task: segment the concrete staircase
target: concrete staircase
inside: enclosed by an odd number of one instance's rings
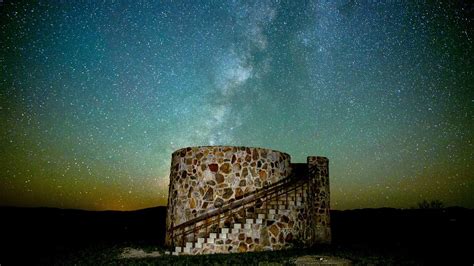
[[[192,237],[193,240],[184,242],[185,245],[175,246],[173,251],[167,251],[166,254],[177,255],[190,255],[220,253],[230,253],[245,252],[255,244],[262,244],[262,229],[268,228],[274,224],[281,226],[280,219],[284,219],[283,216],[289,216],[290,212],[295,213],[306,208],[304,203],[307,199],[304,185],[293,190],[273,198],[269,197],[267,202],[264,201],[262,206],[258,208],[254,205],[237,207],[235,212],[244,207],[246,216],[240,219],[236,222],[231,223],[226,226],[224,222],[217,223],[217,227],[213,231],[199,237]],[[220,221],[225,221],[225,214],[219,214],[222,215]],[[270,246],[261,250],[271,250]],[[238,245],[244,241],[247,245]],[[253,208],[252,212],[247,211],[251,208]],[[303,226],[299,224],[293,226]],[[297,223],[300,223],[297,218]]]

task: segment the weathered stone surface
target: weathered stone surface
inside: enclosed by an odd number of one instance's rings
[[[230,173],[231,169],[231,165],[228,163],[223,163],[220,168],[220,171],[226,174]]]
[[[223,207],[224,201],[222,198],[217,198],[214,202],[214,206],[217,208],[221,207],[222,205]]]
[[[259,173],[259,177],[263,180],[261,181],[265,181],[267,177],[267,173],[263,170],[260,170]]]
[[[239,245],[238,250],[240,252],[246,252],[248,248],[247,249],[247,245],[243,242],[242,241]]]
[[[240,175],[244,178],[247,177],[248,173],[248,167],[247,169],[246,167],[242,169],[242,175]]]
[[[251,237],[247,237],[245,241],[248,245],[249,244],[253,243],[253,241]]]
[[[223,197],[224,199],[228,199],[232,196],[234,192],[233,189],[229,188],[226,188],[224,191]]]
[[[193,209],[196,207],[196,200],[193,198],[191,198],[190,201],[190,208]]]
[[[241,199],[243,196],[243,192],[241,188],[237,188],[235,192],[235,199]]]
[[[218,170],[218,164],[209,164],[208,166],[211,171],[213,172],[217,172]]]
[[[276,237],[276,235],[277,237],[280,231],[278,227],[274,224],[270,226],[269,231],[272,235]]]
[[[277,226],[282,229],[285,228],[286,228],[286,224],[279,222],[277,222]]]
[[[208,201],[212,201],[214,197],[213,190],[213,188],[211,187],[209,187],[206,193],[203,198],[204,200]]]
[[[283,232],[280,232],[278,239],[278,242],[284,244],[284,237],[283,234],[284,236]]]
[[[252,159],[250,155],[246,155],[245,159],[247,162],[251,162],[252,160]]]
[[[252,159],[255,161],[259,159],[259,154],[257,150],[258,149],[253,149],[252,154]]]
[[[218,173],[217,175],[216,173],[216,180],[218,184],[220,184],[224,182],[225,180],[224,176],[223,175]]]

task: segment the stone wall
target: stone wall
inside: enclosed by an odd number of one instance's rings
[[[308,203],[308,215],[312,217],[308,221],[307,230],[309,230],[308,237],[308,241],[310,245],[319,244],[327,244],[331,242],[330,217],[330,196],[328,159],[324,157],[314,156],[307,157],[308,174],[310,175],[308,193],[309,200]]]
[[[172,153],[172,163],[170,171],[170,181],[167,217],[167,228],[183,223],[211,210],[221,207],[224,203],[240,198],[244,194],[269,185],[289,175],[291,171],[289,155],[275,150],[259,148],[224,146],[185,147]]]

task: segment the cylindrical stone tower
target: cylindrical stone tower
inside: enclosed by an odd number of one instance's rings
[[[241,198],[244,194],[269,185],[287,177],[291,172],[290,156],[285,153],[269,149],[244,147],[224,146],[202,146],[184,148],[176,151],[172,154],[168,204],[166,223],[167,232],[166,245],[170,246],[173,241],[169,233],[171,228],[190,220],[200,215],[220,207],[226,203]]]

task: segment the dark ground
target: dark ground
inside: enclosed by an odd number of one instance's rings
[[[408,264],[415,265],[423,264],[430,265],[474,265],[474,248],[472,242],[474,238],[474,210],[459,208],[433,209],[367,209],[344,211],[332,211],[331,216],[332,221],[333,245],[308,249],[299,249],[287,251],[229,255],[180,257],[166,257],[147,259],[118,260],[117,256],[124,247],[137,247],[146,250],[163,250],[165,211],[165,206],[129,212],[109,211],[100,212],[46,208],[28,208],[0,207],[0,265],[37,264],[154,264],[219,264],[223,263],[256,264],[260,261],[289,263],[292,257],[306,255],[332,255],[351,259],[355,264],[392,265]]]

